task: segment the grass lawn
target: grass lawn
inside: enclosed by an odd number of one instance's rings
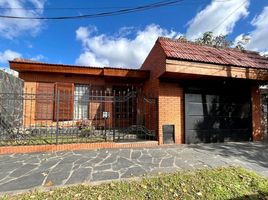
[[[136,200],[145,199],[209,199],[262,199],[268,199],[268,179],[263,178],[242,168],[228,167],[225,168],[209,169],[193,171],[185,171],[164,175],[159,175],[152,177],[146,177],[139,181],[135,181],[115,182],[93,186],[87,185],[80,185],[61,188],[48,191],[37,191],[30,193],[22,194],[15,196],[7,196],[2,199],[52,199],[94,199],[98,200],[109,199],[132,199]]]

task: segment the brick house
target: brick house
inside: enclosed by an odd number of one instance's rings
[[[177,144],[188,143],[238,141],[260,140],[264,137],[261,122],[261,110],[259,85],[268,83],[268,59],[261,56],[255,52],[233,49],[227,49],[212,47],[184,41],[159,37],[140,69],[114,68],[106,67],[102,68],[43,63],[20,59],[10,60],[10,68],[20,73],[19,77],[25,81],[25,92],[53,94],[62,91],[71,96],[80,90],[85,92],[89,88],[94,91],[100,89],[110,92],[134,88],[138,88],[146,96],[156,100],[156,105],[144,114],[142,123],[146,128],[155,130],[157,141],[161,144],[173,142]],[[45,121],[55,122],[55,109],[65,109],[68,111],[58,116],[62,121],[69,121],[82,116],[76,112],[84,106],[82,105],[74,106],[73,99],[68,103],[69,107],[57,108],[53,102],[36,99],[31,109],[25,103],[25,112],[34,116],[30,119],[25,119],[24,123],[28,124],[39,123]],[[132,107],[131,115],[126,123],[126,115],[121,115],[121,124],[134,125],[138,122],[133,119],[140,111],[139,103],[135,102],[135,110],[133,110],[134,102],[130,105],[124,104],[124,111]],[[97,116],[97,111],[101,105],[91,103],[90,109],[86,104],[82,115],[88,116],[93,115],[92,119]],[[105,104],[102,111],[109,111],[111,125],[116,115],[116,104]],[[143,106],[144,110],[148,108]]]

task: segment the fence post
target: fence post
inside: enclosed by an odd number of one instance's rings
[[[56,102],[57,100],[56,106],[57,104],[56,109],[56,143],[58,146],[58,142],[59,130],[59,104],[60,96],[60,92],[58,89],[57,94],[56,99],[57,97]]]

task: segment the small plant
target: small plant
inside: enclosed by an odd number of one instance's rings
[[[83,128],[83,131],[86,132],[91,132],[92,128],[90,125],[89,127],[87,127]]]
[[[84,120],[76,122],[76,124],[80,131],[81,130],[91,126],[91,122],[87,120]]]
[[[90,136],[92,132],[90,131],[92,131],[91,127],[86,127],[82,129],[80,135],[82,137],[86,137]]]

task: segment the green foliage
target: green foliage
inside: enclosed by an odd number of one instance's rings
[[[257,175],[242,168],[230,167],[225,168],[209,169],[202,170],[178,172],[173,174],[160,175],[153,177],[148,177],[144,178],[140,181],[116,182],[92,186],[88,185],[80,185],[57,189],[49,191],[37,191],[20,195],[3,197],[2,199],[9,199],[13,200],[22,199],[80,199],[94,199],[98,200],[111,199],[163,199],[167,200],[170,199],[241,199],[266,199],[268,196],[268,180]]]
[[[249,43],[250,39],[251,38],[245,35],[242,36],[242,37],[237,43],[235,48],[237,48],[241,50],[244,50],[245,49],[245,45]]]

